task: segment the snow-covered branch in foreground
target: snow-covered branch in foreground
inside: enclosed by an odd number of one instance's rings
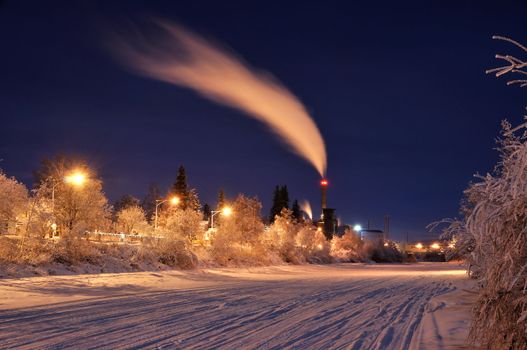
[[[509,80],[506,85],[519,84],[521,88],[527,86],[527,61],[523,60],[511,55],[505,55],[497,54],[495,57],[508,63],[508,65],[502,66],[487,70],[486,73],[495,73],[496,77],[499,77],[505,74],[510,73],[516,73],[524,77],[521,78]],[[523,45],[516,41],[506,37],[500,36],[493,36],[493,39],[505,41],[511,43],[523,51],[527,54],[527,47]]]
[[[499,142],[500,160],[492,174],[476,177],[480,180],[472,184],[464,191],[465,197],[462,208],[465,218],[451,222],[446,232],[456,239],[473,273],[481,285],[479,300],[475,308],[475,314],[470,336],[471,340],[493,349],[526,348],[527,344],[526,330],[527,326],[527,152],[527,135],[525,131],[519,136],[513,132],[509,123],[503,122],[503,137]]]

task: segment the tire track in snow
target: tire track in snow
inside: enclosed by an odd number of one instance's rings
[[[0,311],[0,342],[2,349],[231,349],[308,349],[313,348],[336,349],[405,349],[409,347],[428,302],[432,297],[450,291],[446,276],[408,274],[379,276],[357,275],[340,269],[334,275],[317,278],[307,274],[304,279],[236,282],[220,284],[210,287],[187,290],[169,290],[112,296],[99,299],[66,303],[26,309]]]

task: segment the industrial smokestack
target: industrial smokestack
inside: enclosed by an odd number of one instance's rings
[[[322,179],[320,183],[321,185],[321,195],[322,193],[321,199],[321,203],[322,211],[327,208],[327,190],[328,182],[326,179]]]

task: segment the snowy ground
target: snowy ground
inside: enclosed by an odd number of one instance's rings
[[[469,309],[473,296],[462,289],[470,286],[464,271],[457,265],[439,263],[406,265],[373,265],[349,264],[265,267],[250,269],[213,269],[188,272],[176,271],[42,277],[0,280],[0,348],[5,349],[290,349],[458,349],[462,347],[469,322]]]

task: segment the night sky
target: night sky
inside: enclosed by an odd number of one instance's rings
[[[493,34],[505,35],[527,43],[527,1],[501,1],[486,5],[481,1],[393,2],[359,2],[215,1],[38,1],[8,0],[0,3],[0,168],[29,185],[41,159],[61,152],[84,156],[101,177],[111,202],[128,193],[141,198],[152,181],[165,190],[174,181],[179,164],[185,165],[190,185],[198,189],[202,202],[214,204],[218,188],[223,187],[230,199],[239,193],[258,196],[263,202],[267,215],[274,185],[287,183],[292,199],[309,199],[317,216],[320,210],[319,176],[312,166],[292,153],[262,124],[236,110],[206,100],[189,90],[132,74],[112,58],[105,46],[110,30],[130,21],[140,21],[150,15],[173,20],[237,53],[252,66],[272,73],[304,103],[325,138],[328,156],[329,204],[345,223],[382,227],[384,213],[391,216],[392,237],[401,238],[409,231],[410,239],[426,236],[425,225],[440,218],[457,216],[461,194],[475,172],[489,172],[498,158],[494,149],[501,119],[507,118],[515,125],[522,120],[525,92],[518,87],[507,87],[504,80],[483,74],[485,69],[497,66],[494,53],[520,54],[512,45],[491,40]]]

